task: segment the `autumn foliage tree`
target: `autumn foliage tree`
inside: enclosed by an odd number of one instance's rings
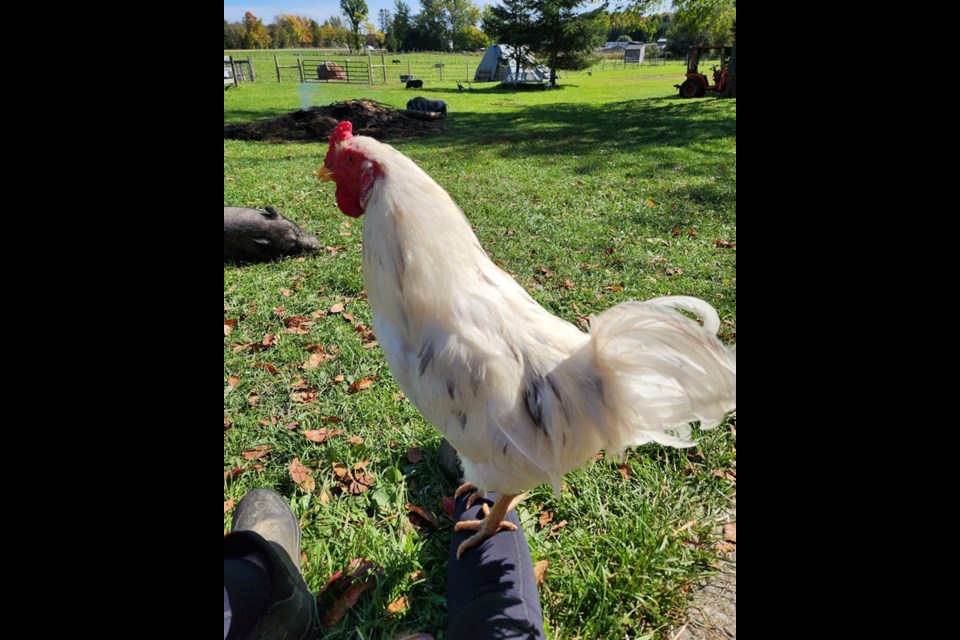
[[[351,49],[360,50],[364,39],[361,33],[361,29],[366,21],[369,10],[365,0],[340,0],[340,5],[345,17],[350,24],[352,40],[350,44]]]
[[[270,43],[270,37],[268,32],[261,19],[258,18],[248,11],[244,14],[243,24],[244,30],[242,40],[242,46],[246,49],[253,49],[268,48]]]

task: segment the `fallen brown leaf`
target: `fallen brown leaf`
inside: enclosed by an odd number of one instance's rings
[[[228,499],[230,500],[224,501],[224,513],[226,513],[231,510],[232,510],[234,506],[234,502],[233,499]]]
[[[224,415],[224,427],[223,425],[224,431],[225,431],[231,428],[232,424],[228,417]]]
[[[343,313],[342,317],[347,321],[352,323],[355,319],[354,315],[349,313]]]
[[[319,499],[321,504],[325,505],[329,503],[330,501],[330,496],[324,489],[320,494],[320,495]]]
[[[342,478],[346,476],[349,472],[348,467],[344,464],[339,462],[335,462],[331,465],[335,474],[338,478]]]
[[[416,571],[415,571],[410,574],[409,578],[411,582],[416,582],[427,578],[427,574],[425,570],[421,569]]]
[[[282,288],[281,291],[281,295],[285,297],[291,297],[293,293],[294,292],[287,288]]]
[[[231,376],[228,380],[228,386],[232,387],[236,387],[240,380],[241,379],[237,376]]]
[[[338,597],[326,612],[320,624],[325,628],[329,628],[339,623],[348,610],[354,606],[364,591],[365,591],[373,585],[374,581],[371,579],[365,581],[355,582],[349,586],[339,598]]]
[[[257,390],[253,390],[249,396],[248,395],[247,401],[249,406],[254,406],[260,399],[260,395]]]
[[[552,511],[545,511],[540,514],[538,518],[538,522],[541,528],[546,526],[552,520],[554,515]]]
[[[301,365],[303,369],[308,370],[312,370],[318,368],[321,363],[329,359],[329,356],[323,353],[314,353],[309,356],[308,360]]]
[[[618,465],[618,470],[621,474],[625,480],[629,480],[631,474],[628,465],[624,464]]]
[[[296,327],[302,324],[313,324],[307,317],[301,316],[294,316],[290,317],[286,317],[282,319],[283,323],[288,328]]]
[[[315,482],[307,466],[303,465],[299,458],[295,458],[291,464],[289,469],[291,477],[298,486],[306,493],[311,493],[315,488]]]
[[[379,346],[379,342],[374,340],[363,345],[363,349],[371,349]]]
[[[539,272],[544,276],[549,278],[554,276],[555,272],[544,267],[540,265],[535,266],[535,270]]]
[[[736,247],[736,243],[732,243],[722,239],[715,239],[713,242],[714,245],[719,248],[732,248]]]
[[[455,508],[455,499],[451,496],[444,496],[442,500],[442,504],[444,511],[448,517],[452,520],[456,521]]]
[[[405,508],[409,511],[413,511],[420,516],[435,528],[438,528],[439,524],[436,516],[429,511],[423,508],[408,502],[405,504]]]
[[[293,421],[295,422],[290,422],[283,425],[283,428],[290,431],[295,430],[299,428],[300,424],[299,422]]]
[[[261,343],[265,347],[271,347],[276,345],[277,341],[276,335],[268,331],[263,337]]]
[[[549,538],[555,535],[558,535],[561,530],[566,526],[568,520],[562,519],[552,527],[551,527],[550,531],[546,537]]]
[[[726,541],[720,541],[713,545],[715,549],[720,552],[731,552],[735,550],[736,546],[734,543]]]
[[[331,438],[341,434],[343,430],[333,430],[329,431],[324,428],[313,430],[309,430],[302,433],[307,439],[317,443],[321,443]]]
[[[418,446],[414,445],[409,448],[406,456],[409,462],[413,463],[417,463],[423,460],[423,455],[421,450]]]
[[[237,477],[241,475],[247,471],[247,469],[239,467],[236,467],[232,469],[224,472],[224,480],[229,480]]]
[[[535,563],[533,567],[536,585],[539,586],[543,584],[545,577],[546,571],[550,563],[546,558]]]
[[[272,364],[263,362],[255,362],[253,367],[257,368],[264,369],[270,373],[276,375],[280,373],[276,366]]]
[[[236,319],[225,319],[224,322],[224,336],[228,336],[236,326],[239,320]]]
[[[265,457],[273,448],[269,445],[263,444],[265,445],[259,445],[241,453],[244,459],[253,460]]]
[[[655,206],[655,202],[649,199],[648,198],[645,202],[645,203],[648,207],[652,207]]]
[[[364,442],[363,438],[359,436],[353,435],[348,438],[348,442],[352,445],[360,445],[364,443]]]
[[[386,610],[388,615],[394,615],[407,609],[408,605],[407,597],[403,596],[400,596],[388,604]]]
[[[340,313],[344,311],[344,305],[340,303],[334,303],[329,309],[329,313],[335,314]]]
[[[724,539],[728,541],[736,542],[736,522],[726,524],[723,528]]]
[[[369,388],[373,383],[373,377],[366,377],[358,381],[354,381],[349,387],[349,393],[355,393],[361,390]]]
[[[571,290],[575,288],[574,282],[567,277],[562,284],[557,287],[559,289],[566,289]]]
[[[721,470],[717,469],[712,472],[712,476],[725,479],[736,483],[736,476],[735,472]]]
[[[334,381],[340,383],[338,382],[343,382],[345,379],[344,375],[340,374],[339,374],[334,377]]]
[[[296,391],[291,393],[290,396],[291,401],[304,404],[312,402],[317,396],[319,391],[315,386],[313,388],[301,391]]]

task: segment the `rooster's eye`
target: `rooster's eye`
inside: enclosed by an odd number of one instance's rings
[[[353,155],[352,154],[348,154],[345,159],[347,163],[352,165],[355,161],[355,159]]]

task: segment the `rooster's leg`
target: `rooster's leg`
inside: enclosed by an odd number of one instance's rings
[[[478,498],[482,497],[482,493],[471,483],[467,482],[458,487],[458,488],[455,492],[454,499],[458,498],[465,493],[472,492],[472,493],[467,500],[466,505],[466,509],[470,509]]]
[[[478,532],[459,545],[457,552],[458,561],[463,552],[502,530],[515,531],[517,526],[504,519],[507,513],[516,507],[524,498],[524,494],[518,495],[500,494],[495,500],[492,509],[483,504],[484,518],[481,520],[470,520],[457,522],[454,531],[471,530]]]

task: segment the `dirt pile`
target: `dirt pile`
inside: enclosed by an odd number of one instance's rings
[[[268,120],[259,120],[246,123],[224,125],[224,138],[252,141],[281,142],[326,142],[338,121],[348,120],[352,123],[354,134],[371,136],[380,140],[387,140],[432,134],[443,130],[444,122],[440,120],[431,122],[408,117],[399,111],[379,103],[367,100],[351,100],[322,107],[313,107],[307,110],[296,111]]]

